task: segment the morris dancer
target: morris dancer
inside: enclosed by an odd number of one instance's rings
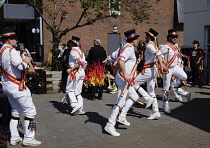
[[[135,47],[137,46],[137,38],[140,36],[136,34],[135,29],[133,29],[124,33],[126,41],[126,43],[122,45],[120,49],[116,52],[118,56],[118,58],[115,64],[119,65],[119,69],[117,71],[115,79],[116,83],[118,87],[118,97],[115,105],[112,110],[112,112],[106,125],[105,128],[106,131],[113,136],[120,136],[120,133],[116,132],[115,127],[116,121],[119,113],[122,109],[125,104],[125,102],[127,94],[132,98],[138,98],[138,96],[132,86],[124,92],[124,96],[120,99],[120,96],[126,84],[126,82],[130,84],[130,82],[132,79],[131,72],[136,62],[136,60],[134,48]],[[120,118],[117,120],[119,120],[125,123],[127,122],[125,118]]]
[[[171,111],[169,107],[168,96],[168,91],[170,86],[171,80],[172,75],[176,77],[178,77],[178,79],[174,84],[174,92],[177,93],[178,93],[178,89],[181,85],[182,82],[180,81],[185,81],[187,80],[187,76],[183,69],[183,68],[180,67],[181,54],[179,50],[178,44],[176,43],[177,41],[178,35],[176,31],[172,29],[170,30],[168,30],[167,40],[168,42],[164,45],[161,46],[160,50],[164,56],[164,57],[166,61],[166,65],[169,71],[169,73],[167,74],[163,74],[162,78],[163,80],[163,88],[162,92],[163,104],[163,108],[166,113],[171,113]],[[190,101],[190,95],[189,95],[187,96],[186,96],[188,101]]]
[[[152,119],[151,120],[160,118],[161,116],[159,112],[157,100],[154,90],[155,86],[155,82],[157,75],[156,61],[157,62],[159,62],[161,72],[163,73],[167,72],[167,68],[164,65],[162,61],[162,55],[158,48],[157,49],[156,36],[159,34],[154,29],[150,28],[151,29],[147,32],[144,33],[146,33],[146,37],[145,37],[147,44],[144,56],[145,58],[145,60],[142,72],[140,72],[134,81],[135,83],[134,88],[142,95],[145,100],[152,102],[152,106],[153,112],[150,117],[146,118],[148,119]],[[127,113],[130,108],[133,104],[133,103],[137,101],[131,98],[126,101],[126,105],[122,110],[121,116],[126,116]],[[147,82],[147,93],[140,85],[145,84],[143,83]]]
[[[35,137],[36,122],[34,120],[36,113],[36,109],[33,103],[30,90],[26,87],[24,78],[27,65],[31,62],[30,58],[28,57],[21,59],[20,54],[15,49],[17,45],[17,43],[16,34],[12,28],[7,27],[2,29],[0,35],[1,33],[1,38],[4,44],[1,49],[0,52],[0,58],[1,70],[3,74],[2,77],[3,87],[3,91],[7,96],[11,106],[12,110],[11,114],[10,129],[11,134],[10,143],[11,145],[15,145],[19,143],[19,142],[23,142],[24,147],[25,146],[39,146],[41,143],[41,141],[36,140]],[[23,141],[18,132],[17,127],[22,113],[26,114],[25,115],[24,122],[24,137]]]
[[[180,87],[179,87],[177,91],[175,87],[176,81],[181,81],[179,80],[178,79],[178,78],[174,76],[172,76],[171,79],[170,89],[172,94],[175,98],[173,99],[176,100],[176,99],[182,102],[182,96],[187,97],[185,98],[189,98],[191,97],[191,93],[184,90]],[[178,65],[183,69],[184,66],[183,65],[184,61],[183,63],[182,59],[180,59],[180,56],[177,64]],[[188,86],[192,87],[189,85],[188,85]]]
[[[71,106],[73,108],[71,112],[71,114],[73,114],[78,111],[78,114],[85,114],[85,113],[83,109],[83,97],[81,96],[82,90],[83,82],[85,75],[85,69],[87,65],[87,63],[85,60],[85,56],[81,49],[79,40],[81,39],[72,35],[72,40],[70,40],[72,47],[69,57],[69,67],[70,67],[67,71],[69,74],[67,79],[66,92],[67,93],[70,100]]]
[[[186,97],[187,99],[191,97],[191,93],[184,90],[180,87],[178,89],[176,93],[176,88],[174,86],[176,83],[176,81],[179,81],[177,77],[173,76],[172,75],[171,85],[170,86],[171,94],[174,95],[175,98],[173,99],[176,100],[176,99],[181,102],[183,101],[182,96]]]

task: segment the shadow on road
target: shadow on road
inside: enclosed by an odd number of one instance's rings
[[[85,123],[90,122],[98,124],[102,126],[103,128],[105,126],[107,121],[108,121],[107,118],[104,117],[99,114],[100,113],[94,112],[86,112],[86,114],[88,118],[85,122]]]
[[[171,114],[165,114],[169,116],[177,119],[191,125],[203,130],[207,132],[210,132],[210,115],[209,117],[210,109],[210,98],[194,98],[194,99],[189,102],[190,103],[185,103],[181,106],[173,110]]]
[[[54,101],[50,101],[49,100],[50,104],[51,102],[54,107],[55,108],[60,112],[58,113],[69,114],[70,114],[71,109],[72,110],[70,106],[66,104],[64,104],[61,102]]]

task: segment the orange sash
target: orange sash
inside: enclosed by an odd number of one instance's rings
[[[148,63],[150,64],[145,64],[143,67],[142,71],[143,75],[145,73],[145,69],[148,68],[150,68],[154,66],[156,64],[154,63]]]
[[[76,81],[76,74],[78,70],[79,69],[76,69],[72,71],[71,71],[70,75],[71,73],[70,77],[70,81]],[[74,49],[70,49],[78,53],[81,59],[82,59],[84,54],[83,53],[83,52],[80,53],[77,49],[73,48]],[[82,62],[78,59],[75,60],[78,62],[82,67],[84,63],[85,62]]]
[[[8,46],[5,46],[0,52],[0,60],[2,57],[2,55],[4,51],[8,48],[10,49],[9,54],[11,52],[12,48]]]
[[[4,70],[2,66],[0,66],[0,68],[1,70],[10,81],[18,85],[19,85],[19,90],[23,90],[27,88],[27,86],[25,84],[25,77],[22,79],[18,79],[11,75],[7,72]]]
[[[134,74],[131,79],[130,83],[129,84],[130,86],[134,86],[135,84],[134,80],[135,78],[135,74]],[[120,70],[119,74],[125,81],[125,78],[122,72]]]
[[[133,47],[129,44],[127,45],[122,49],[119,51],[118,52],[118,58],[114,64],[112,65],[117,66],[117,64],[118,64],[120,60],[123,56],[120,56],[121,52],[122,54],[124,50],[128,47]]]
[[[72,71],[71,71],[70,75],[71,73],[70,77],[70,81],[76,81],[76,74],[78,70],[78,69]]]
[[[169,68],[176,58],[177,57],[181,57],[181,55],[179,54],[174,54],[172,58],[171,57],[170,61],[168,61],[166,66],[168,67],[166,68]],[[179,47],[176,47],[169,43],[166,43],[166,45],[168,45],[175,53],[175,51],[179,51],[178,48]],[[169,54],[169,53],[168,52],[168,54]]]
[[[25,84],[25,74],[23,79],[18,79],[11,75],[5,70],[4,70],[2,66],[0,66],[0,68],[1,70],[10,81],[18,85],[19,85],[19,90],[23,90],[27,88]],[[8,46],[5,46],[0,52],[0,60],[2,57],[2,55],[5,50],[9,48],[10,51],[8,52],[11,52],[12,48]],[[22,72],[21,75],[23,74]]]

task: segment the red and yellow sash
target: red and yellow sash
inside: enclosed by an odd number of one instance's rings
[[[79,54],[82,59],[83,57],[83,52],[81,51],[80,53],[77,49],[73,48],[71,50],[75,51]]]
[[[4,51],[5,51],[8,47],[10,51],[8,52],[10,53],[12,49],[12,48],[8,46],[4,46],[4,47],[0,52],[0,60],[2,57],[2,55]]]
[[[71,71],[70,75],[71,73],[70,77],[70,81],[76,81],[76,74],[78,70],[78,69],[72,71]]]
[[[171,57],[170,61],[168,61],[166,66],[168,67],[166,68],[169,68],[176,58],[177,57],[181,58],[181,55],[179,54],[174,54],[172,58]],[[174,52],[177,51],[179,52],[178,47],[171,45],[173,44],[167,43],[165,44],[168,45]],[[168,54],[169,54],[169,53],[168,52]]]
[[[134,86],[135,84],[134,80],[135,78],[135,74],[134,74],[131,79],[130,83],[129,84],[130,86]],[[125,79],[124,75],[120,70],[119,75],[124,79]]]
[[[118,58],[114,64],[112,65],[117,66],[119,62],[121,59],[122,58],[124,57],[119,55],[122,53],[123,53],[124,50],[129,47],[131,47],[133,46],[129,44],[124,47],[122,48],[124,49],[119,50],[118,53]]]
[[[142,71],[143,75],[145,73],[145,69],[148,68],[150,68],[154,66],[156,64],[154,63],[148,63],[150,64],[145,64],[143,67]]]
[[[78,69],[72,71],[71,71],[70,75],[71,73],[70,77],[70,81],[76,81],[76,74],[78,70]],[[83,58],[84,54],[82,51],[80,52],[76,49],[74,48],[70,49],[78,53],[81,59]],[[84,63],[83,61],[82,63],[80,59],[76,59],[77,63],[78,62],[82,67]]]
[[[0,66],[0,68],[1,70],[10,81],[18,85],[19,85],[19,90],[23,90],[27,88],[27,86],[25,84],[25,76],[24,72],[21,73],[21,77],[24,77],[22,79],[18,79],[11,75],[5,70],[4,70],[2,66]],[[5,46],[0,52],[0,60],[2,57],[2,55],[5,50],[9,48],[10,51],[8,52],[10,53],[12,49],[11,47],[7,46]]]
[[[0,68],[1,70],[10,81],[18,85],[19,85],[19,90],[23,90],[27,88],[27,86],[25,84],[25,75],[23,79],[18,79],[11,75],[5,70],[4,70],[2,66],[0,66]]]

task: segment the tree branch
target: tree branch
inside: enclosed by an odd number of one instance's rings
[[[28,3],[29,1],[30,6],[32,6],[39,14],[42,18],[43,20],[50,29],[51,27],[51,26],[48,22],[44,17],[43,15],[37,7],[29,0]]]
[[[84,15],[86,14],[87,10],[88,9],[84,9],[84,10],[79,19],[76,25],[74,26],[78,26],[78,25],[81,21]]]
[[[99,18],[92,19],[91,21],[87,21],[86,23],[80,25],[76,24],[76,25],[70,28],[68,27],[60,33],[59,37],[63,37],[62,36],[67,34],[68,32],[77,28],[83,27],[87,25],[90,25],[99,20],[101,20],[106,18],[113,17],[111,15],[107,15]]]

